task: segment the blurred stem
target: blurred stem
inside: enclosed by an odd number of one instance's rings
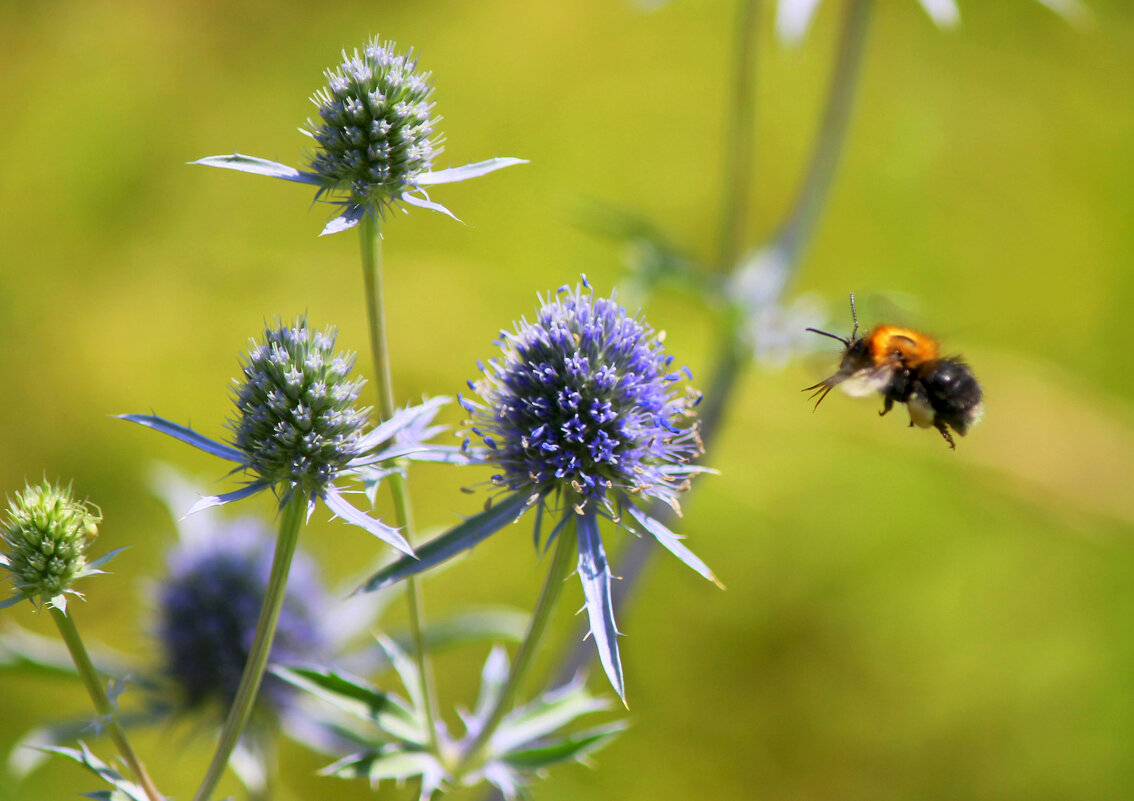
[[[282,508],[279,528],[270,575],[254,638],[233,703],[221,733],[215,754],[201,785],[194,797],[195,801],[208,801],[218,782],[250,718],[267,663],[284,599],[289,572],[301,529],[306,517],[307,499],[303,493],[293,491]]]
[[[768,247],[782,248],[790,275],[796,268],[805,245],[809,242],[829,193],[846,137],[855,91],[861,71],[871,0],[849,0],[845,11],[823,117],[797,198],[773,242]],[[741,340],[742,321],[725,314],[717,348],[718,357],[712,371],[701,412],[701,435],[708,451],[719,430],[732,393],[748,360],[745,343]],[[657,546],[652,538],[640,537],[633,540],[619,558],[616,573],[623,578],[613,586],[616,616],[621,614]],[[727,218],[744,202],[734,199],[742,193],[738,182],[730,185],[733,201],[726,203],[722,242],[722,267],[732,269],[743,245],[739,243],[732,252],[726,249],[740,240],[740,224]],[[573,647],[559,670],[556,682],[568,680],[589,662],[592,651],[580,643]],[[667,505],[655,504],[649,513],[668,527],[676,516]],[[740,31],[738,58],[751,58],[743,45],[753,34]],[[736,99],[738,107],[751,102],[750,86],[743,95],[738,88]],[[735,148],[739,134],[732,132],[729,141],[730,149]],[[742,7],[741,24],[745,24],[747,5],[756,5],[754,1]],[[738,87],[745,67],[738,63]],[[742,126],[739,111],[733,129]]]
[[[93,664],[73,620],[64,610],[51,606],[49,610],[71,655],[76,668],[84,683],[98,715],[123,759],[150,801],[162,801],[163,797],[157,789],[143,764],[134,751],[118,720],[116,712],[103,687],[103,680]]]
[[[377,220],[370,214],[365,214],[360,222],[361,252],[368,312],[370,341],[377,386],[379,416],[382,421],[390,419],[395,411],[384,306],[382,267],[381,231]],[[427,655],[424,640],[424,609],[420,586],[416,577],[410,576],[405,582],[413,656],[425,697],[425,715],[431,750],[434,754],[441,754],[436,723],[437,698],[431,663]],[[405,478],[400,473],[394,473],[387,478],[392,498],[396,525],[411,544],[412,516],[410,500]]]
[[[492,735],[511,707],[517,690],[529,667],[532,659],[546,629],[556,602],[573,564],[572,556],[577,556],[576,523],[573,515],[558,535],[558,543],[539,598],[527,631],[513,659],[507,680],[499,695],[491,712],[474,739],[462,756],[455,772],[458,778],[466,768],[477,765]]]
[[[733,269],[745,245],[745,224],[748,214],[748,198],[751,186],[755,121],[754,96],[756,61],[755,57],[759,0],[739,0],[735,45],[735,73],[730,105],[731,115],[727,135],[718,259],[718,270],[725,274]]]
[[[847,0],[823,116],[803,181],[791,210],[776,237],[776,243],[783,248],[790,270],[796,265],[804,247],[809,241],[828,197],[844,145],[864,55],[871,0]]]

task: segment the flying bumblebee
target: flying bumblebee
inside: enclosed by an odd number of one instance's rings
[[[878,391],[885,401],[880,416],[890,412],[895,402],[906,404],[910,417],[910,427],[934,427],[941,433],[951,449],[956,449],[950,429],[962,436],[983,417],[982,391],[970,368],[958,356],[942,357],[936,340],[920,332],[887,324],[878,325],[863,336],[858,335],[859,325],[852,292],[850,300],[854,328],[849,339],[813,328],[806,330],[841,341],[845,348],[838,371],[827,379],[803,390],[812,392],[816,409],[834,387],[838,386],[853,397],[862,397]]]

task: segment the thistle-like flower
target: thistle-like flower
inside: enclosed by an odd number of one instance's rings
[[[673,357],[666,354],[661,339],[642,319],[630,316],[613,298],[597,298],[584,278],[582,287],[560,289],[556,296],[543,301],[535,322],[522,321],[498,340],[504,356],[481,366],[485,378],[469,385],[482,400],[459,399],[471,416],[470,431],[484,441],[484,447],[466,446],[473,460],[501,468],[491,481],[508,495],[483,512],[418,550],[419,561],[400,560],[372,577],[364,589],[376,589],[439,562],[489,536],[530,509],[537,508],[536,543],[546,507],[559,516],[547,539],[549,544],[570,521],[577,527],[578,563],[591,629],[603,667],[620,697],[624,692],[611,595],[611,576],[599,531],[599,517],[607,518],[634,533],[650,535],[704,577],[716,582],[714,574],[662,523],[637,504],[657,500],[680,512],[678,496],[688,488],[691,476],[706,469],[693,463],[702,451],[693,411],[700,394],[674,391],[684,373],[672,371]]]
[[[268,584],[275,538],[271,531],[255,517],[213,523],[211,537],[200,542],[183,542],[168,555],[168,573],[159,586],[157,635],[163,655],[162,673],[175,685],[185,708],[198,708],[214,702],[221,709],[228,709],[234,698],[247,659]],[[328,646],[321,623],[330,606],[315,566],[305,554],[297,552],[291,566],[286,593],[269,659],[278,664],[309,664],[318,662]],[[285,711],[294,693],[291,687],[268,674],[257,697],[257,707],[277,714]]]
[[[525,161],[513,158],[496,158],[462,167],[431,171],[432,162],[440,152],[441,137],[434,132],[440,118],[434,116],[430,73],[419,71],[413,54],[398,55],[392,42],[381,43],[376,37],[349,56],[345,51],[339,69],[324,72],[328,83],[311,98],[319,116],[300,131],[314,139],[317,147],[306,172],[277,162],[241,155],[207,157],[192,163],[238,170],[318,186],[317,198],[330,194],[343,211],[326,225],[322,234],[336,233],[354,227],[365,214],[383,216],[386,209],[402,203],[434,210],[456,217],[447,208],[429,199],[426,187],[475,177]]]
[[[87,548],[96,535],[102,514],[89,503],[73,500],[70,486],[57,486],[45,480],[39,485],[28,485],[9,502],[6,518],[0,526],[0,538],[4,551],[0,556],[0,565],[7,569],[17,594],[0,603],[1,609],[26,599],[35,604],[45,602],[50,606],[65,610],[67,594],[83,597],[71,587],[77,579],[104,572],[98,568],[119,552],[114,551],[92,562],[87,562]]]
[[[317,499],[322,499],[335,515],[364,529],[407,554],[414,553],[400,532],[366,515],[348,502],[336,482],[351,477],[370,482],[398,467],[393,461],[402,457],[429,458],[446,449],[431,448],[398,434],[409,430],[428,431],[426,424],[447,399],[437,398],[402,411],[369,432],[363,433],[369,412],[355,407],[363,381],[350,379],[353,354],[334,354],[335,329],[312,333],[302,316],[291,327],[278,322],[265,330],[262,343],[253,342],[243,365],[243,378],[233,393],[238,415],[228,424],[234,435],[230,445],[212,440],[182,426],[152,415],[122,415],[126,419],[160,431],[207,452],[233,462],[251,477],[244,487],[230,493],[202,498],[189,512],[238,500],[269,488],[275,492],[282,508],[297,492],[307,501],[309,516]]]

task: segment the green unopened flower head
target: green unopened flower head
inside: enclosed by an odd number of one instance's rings
[[[308,120],[309,129],[304,131],[319,144],[310,166],[333,191],[349,192],[351,204],[381,210],[416,185],[418,176],[428,171],[439,150],[439,139],[434,137],[434,126],[440,119],[433,117],[432,87],[429,72],[419,72],[411,50],[405,56],[396,53],[392,42],[381,43],[376,38],[349,56],[344,50],[342,64],[335,70],[326,70],[327,86],[311,97],[318,110],[318,120]]]
[[[87,546],[96,535],[101,516],[97,509],[87,503],[73,500],[70,487],[56,486],[45,480],[40,486],[29,485],[11,501],[0,533],[4,548],[2,559],[18,594],[7,603],[29,598],[33,603],[43,601],[60,606],[64,592],[73,592],[71,585],[78,578],[96,572],[86,559]]]

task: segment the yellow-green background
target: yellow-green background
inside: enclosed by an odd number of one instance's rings
[[[933,432],[905,430],[899,415],[879,421],[875,403],[834,396],[814,415],[799,390],[830,370],[832,357],[746,375],[709,462],[722,474],[700,480],[680,530],[729,587],[722,593],[667,556],[620,620],[632,729],[597,758],[598,770],[563,766],[535,789],[539,799],[1122,799],[1134,793],[1134,132],[1134,11],[1126,0],[1090,0],[1094,24],[1077,29],[1030,1],[962,2],[963,26],[939,32],[914,1],[878,3],[845,161],[796,288],[822,294],[842,332],[846,293],[904,293],[917,318],[967,355],[986,389],[987,419],[951,453]],[[326,217],[305,186],[184,165],[195,157],[237,151],[299,164],[307,139],[298,133],[324,68],[373,33],[416,47],[435,76],[447,167],[497,155],[526,156],[532,164],[435,192],[468,226],[420,210],[390,221],[385,244],[396,387],[401,400],[460,390],[500,327],[533,310],[535,295],[586,274],[603,293],[623,277],[620,249],[578,227],[579,209],[596,198],[639,210],[700,257],[714,250],[734,2],[681,0],[648,15],[623,2],[219,2],[8,2],[0,6],[0,375],[0,485],[8,494],[43,476],[68,480],[105,510],[97,551],[131,545],[73,610],[84,632],[153,663],[145,580],[158,576],[173,524],[144,484],[151,460],[167,460],[212,483],[228,469],[215,460],[109,416],[151,410],[220,437],[238,355],[266,318],[306,311],[315,324],[337,323],[342,347],[365,350],[365,322],[356,236],[316,237]],[[757,174],[750,189],[752,239],[768,234],[790,199],[817,117],[841,4],[828,1],[803,47],[788,50],[771,40],[769,9],[761,16]],[[530,605],[541,577],[526,528],[509,528],[426,586],[432,614],[475,600]],[[77,685],[9,675],[0,677],[0,752],[32,724],[88,709]],[[139,746],[167,794],[187,799],[208,755],[207,738],[179,730],[140,737]],[[674,293],[651,300],[650,319],[702,381],[709,371],[712,318]],[[416,473],[414,501],[420,523],[437,531],[483,502],[456,491],[478,477],[437,468]],[[340,580],[377,555],[377,543],[319,513],[303,541]],[[0,778],[0,799],[58,799],[101,788],[78,767],[58,760],[20,784]],[[368,798],[366,787],[310,777],[321,761],[297,749],[285,761],[283,799]],[[468,649],[440,661],[444,702],[469,704],[484,649]],[[23,606],[2,616],[49,634],[49,620]],[[570,584],[556,625],[564,637],[581,594]]]

